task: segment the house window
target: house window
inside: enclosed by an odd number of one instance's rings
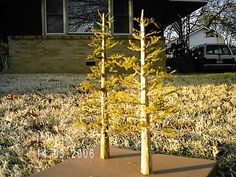
[[[114,25],[114,33],[130,33],[131,26],[131,22],[130,18],[132,18],[131,16],[132,12],[131,7],[131,1],[129,0],[113,0],[113,7]]]
[[[64,16],[63,7],[64,5],[63,0],[46,0],[46,33],[64,33]]]
[[[107,14],[108,10],[108,4],[107,0],[68,0],[68,32],[73,33],[91,33],[93,29],[97,27],[97,22],[101,20],[100,19],[98,12]]]
[[[94,28],[98,27],[97,22],[101,21],[98,12],[102,13],[109,14],[110,17],[114,16],[114,22],[112,26],[114,34],[130,34],[132,29],[132,0],[43,0],[43,16],[44,14],[43,23],[43,27],[44,25],[43,31],[47,34],[61,34],[82,33],[91,34]]]

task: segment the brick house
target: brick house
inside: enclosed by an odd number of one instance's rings
[[[163,35],[164,28],[178,19],[187,15],[206,4],[206,0],[160,0],[156,1],[146,0],[32,0],[0,0],[0,39],[8,41],[9,47],[9,73],[43,73],[52,72],[83,73],[87,72],[90,66],[94,64],[94,61],[87,61],[86,58],[91,49],[88,46],[91,40],[92,33],[91,32],[92,28],[96,26],[96,22],[99,18],[96,10],[107,13],[114,18],[114,22],[111,26],[114,34],[118,40],[127,41],[131,36],[132,30],[134,26],[133,21],[133,17],[139,17],[141,9],[145,9],[145,17],[153,17],[160,24],[161,28],[160,35]],[[122,52],[128,52],[124,43],[118,50],[122,50]]]

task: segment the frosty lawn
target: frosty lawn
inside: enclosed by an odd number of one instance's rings
[[[45,74],[37,74],[33,75],[0,75],[0,96],[0,176],[25,176],[44,169],[65,159],[71,158],[74,153],[80,149],[88,149],[99,142],[99,133],[94,131],[86,132],[73,126],[73,122],[77,119],[78,115],[77,110],[81,99],[83,99],[83,94],[79,93],[77,89],[81,81],[85,79],[85,75],[80,75],[70,74],[66,75],[60,74],[51,75]],[[167,99],[174,101],[180,98],[178,105],[182,108],[177,114],[169,118],[161,125],[156,125],[151,136],[152,142],[152,151],[156,153],[172,154],[193,157],[197,157],[209,159],[217,159],[219,163],[219,172],[227,176],[235,173],[236,149],[235,111],[236,99],[236,73],[224,73],[226,74],[186,75],[173,76],[173,84],[178,90],[177,94]],[[117,147],[126,147],[132,149],[140,149],[140,137],[132,135],[110,137],[111,144]],[[160,128],[175,126],[180,135],[176,137],[168,137],[164,134],[159,133]]]

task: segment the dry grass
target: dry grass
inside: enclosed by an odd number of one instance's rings
[[[39,75],[0,75],[0,176],[10,176],[14,177],[25,176],[44,169],[72,156],[77,150],[85,149],[98,143],[99,137],[96,131],[88,132],[73,126],[74,121],[78,118],[77,108],[84,96],[77,89],[80,82],[86,78],[84,75],[76,75],[72,74],[64,75],[60,74],[54,75],[43,74]],[[168,98],[171,101],[178,100],[179,112],[165,120],[161,125],[157,125],[152,134],[153,143],[152,148],[154,152],[169,154],[173,154],[212,159],[217,159],[219,163],[219,172],[218,176],[236,176],[236,100],[236,73],[228,73],[224,74],[192,75],[187,75],[173,76],[173,86],[179,89],[177,93]],[[126,147],[134,149],[140,149],[140,144],[139,137],[135,137],[129,135],[121,137],[115,136],[111,139],[112,145]],[[168,137],[158,132],[162,127],[175,127],[179,136]]]

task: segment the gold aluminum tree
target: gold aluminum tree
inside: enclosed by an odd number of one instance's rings
[[[91,72],[88,76],[88,79],[82,85],[81,90],[85,92],[89,91],[90,92],[81,104],[79,111],[80,115],[80,118],[78,122],[81,125],[87,125],[87,128],[101,128],[100,145],[100,159],[107,159],[110,157],[109,138],[109,129],[110,123],[109,118],[110,116],[108,112],[108,102],[109,98],[108,96],[108,92],[111,92],[117,83],[117,69],[122,67],[121,66],[118,61],[122,58],[122,55],[112,53],[112,51],[118,43],[114,39],[111,33],[110,25],[113,20],[108,18],[103,14],[99,14],[101,18],[101,23],[98,24],[100,28],[94,31],[93,41],[89,45],[94,49],[93,54],[89,55],[88,59],[92,59],[96,61],[97,65],[91,68]],[[92,115],[95,118],[91,118]],[[109,77],[108,75],[113,75]]]
[[[116,135],[125,135],[130,134],[138,136],[141,131],[141,174],[146,175],[150,174],[152,170],[150,130],[154,127],[175,110],[164,97],[174,91],[166,88],[164,82],[166,74],[163,63],[165,63],[163,56],[163,48],[160,47],[160,37],[157,31],[145,32],[146,27],[150,25],[157,26],[153,19],[144,18],[144,11],[142,11],[141,18],[134,19],[140,24],[140,30],[133,29],[133,39],[129,41],[129,48],[137,55],[127,56],[121,55],[114,52],[113,48],[119,44],[114,39],[110,32],[109,24],[111,20],[105,20],[105,14],[102,15],[102,22],[100,25],[101,29],[95,32],[93,40],[90,45],[94,49],[93,54],[88,57],[97,60],[98,64],[92,68],[91,72],[88,80],[84,82],[81,88],[83,92],[88,92],[81,103],[79,111],[80,117],[78,121],[79,125],[83,125],[88,129],[101,129],[101,135],[100,148],[101,146],[100,157],[103,159],[109,158],[110,154],[109,147],[109,136]]]

